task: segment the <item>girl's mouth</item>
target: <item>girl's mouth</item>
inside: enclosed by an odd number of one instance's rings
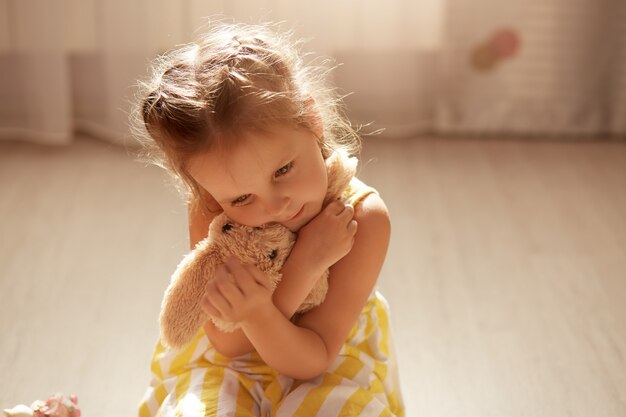
[[[302,214],[304,207],[303,205],[300,210],[287,221],[291,221],[297,218]]]

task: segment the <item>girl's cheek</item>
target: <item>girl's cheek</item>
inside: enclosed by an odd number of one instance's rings
[[[241,223],[241,209],[234,208],[230,207],[231,208],[226,208],[225,207],[223,213],[229,218],[238,223]]]
[[[263,222],[258,213],[255,213],[253,209],[248,208],[248,209],[242,207],[235,210],[224,211],[227,217],[228,217],[237,223],[253,227],[255,227],[263,225]]]

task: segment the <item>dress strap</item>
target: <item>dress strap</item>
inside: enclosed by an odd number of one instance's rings
[[[359,178],[354,177],[344,192],[342,197],[346,202],[354,207],[363,200],[369,195],[374,193],[378,194],[377,190],[367,185],[358,179]]]

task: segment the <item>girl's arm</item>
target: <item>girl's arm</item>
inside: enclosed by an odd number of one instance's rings
[[[324,261],[320,262],[311,258],[310,252],[297,241],[282,269],[283,278],[273,295],[273,302],[284,317],[291,318],[311,290],[317,280],[327,268]],[[230,357],[235,357],[253,351],[254,347],[241,329],[228,333],[220,331],[209,319],[204,326],[205,333],[215,348],[221,353]],[[219,212],[211,214],[201,209],[195,204],[191,203],[188,208],[190,245],[193,249],[196,244],[207,236],[209,224]],[[330,260],[325,262],[330,264]]]
[[[288,320],[293,316],[325,269],[317,271],[317,267],[306,258],[307,253],[300,250],[297,241],[281,271],[283,275],[281,280],[273,295],[273,304],[284,320]],[[204,330],[212,344],[221,354],[230,357],[235,357],[254,351],[255,347],[249,340],[245,333],[240,329],[230,333],[221,332],[209,319],[204,326]]]
[[[242,323],[243,330],[267,364],[282,373],[298,379],[307,379],[317,376],[330,366],[338,354],[374,287],[383,264],[389,243],[390,227],[388,212],[381,198],[375,194],[371,194],[356,208],[355,217],[359,225],[351,252],[331,267],[329,289],[324,302],[319,306],[302,315],[296,325],[285,319],[273,306],[269,305]]]

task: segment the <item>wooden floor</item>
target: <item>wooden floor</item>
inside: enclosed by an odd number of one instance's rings
[[[626,142],[449,139],[387,140],[372,137],[364,145],[361,178],[379,189],[392,214],[393,234],[389,255],[380,278],[380,289],[390,302],[407,416],[626,417]],[[33,401],[59,391],[78,394],[84,416],[131,416],[149,380],[148,362],[157,334],[157,317],[162,293],[171,273],[187,248],[184,206],[163,173],[135,162],[129,151],[84,137],[65,149],[15,143],[0,144],[0,408]]]

